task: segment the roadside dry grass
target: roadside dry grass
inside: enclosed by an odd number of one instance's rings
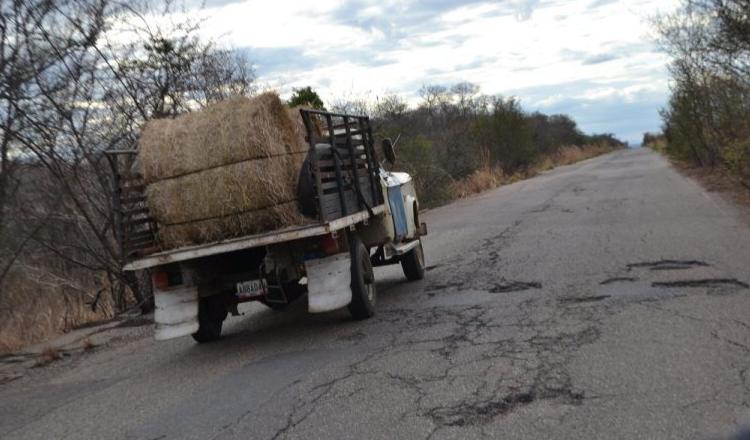
[[[572,164],[590,158],[613,151],[613,148],[606,145],[589,145],[581,147],[573,146],[562,147],[556,154],[544,156],[528,169],[511,174],[505,174],[501,168],[485,165],[464,179],[454,181],[451,185],[450,192],[454,198],[464,198],[477,193],[503,185],[511,184],[517,181],[533,177],[541,172],[560,166]]]
[[[98,300],[95,309],[92,304],[98,290],[96,280],[79,277],[77,285],[70,282],[74,277],[64,279],[47,274],[36,273],[27,266],[15,270],[9,275],[2,287],[0,298],[0,354],[12,352],[28,345],[44,341],[91,322],[109,318],[114,312],[108,296],[104,295]]]

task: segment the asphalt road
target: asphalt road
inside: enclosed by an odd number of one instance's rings
[[[364,322],[352,322],[345,311],[313,316],[305,313],[304,303],[279,314],[253,304],[242,318],[230,319],[222,342],[198,346],[189,338],[158,343],[149,338],[150,328],[143,325],[89,353],[30,371],[22,378],[0,386],[0,438],[9,439],[255,439],[412,438],[701,439],[725,436],[750,420],[750,273],[750,231],[747,214],[673,171],[662,158],[646,150],[630,150],[610,154],[551,172],[425,213],[431,235],[424,241],[429,267],[425,281],[407,284],[397,266],[378,271],[378,316]]]

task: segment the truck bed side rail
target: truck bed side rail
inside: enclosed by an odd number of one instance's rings
[[[348,115],[309,109],[300,110],[306,129],[306,137],[311,149],[311,166],[316,188],[316,195],[321,222],[326,222],[364,210],[371,211],[372,207],[384,203],[378,182],[378,165],[369,117]]]
[[[158,250],[157,233],[157,224],[151,215],[147,206],[145,196],[145,185],[141,176],[133,169],[137,150],[110,150],[105,153],[112,170],[112,200],[114,216],[114,228],[122,257],[128,259]]]

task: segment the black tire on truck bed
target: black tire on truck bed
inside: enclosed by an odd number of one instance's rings
[[[348,307],[353,318],[359,320],[370,318],[375,314],[376,292],[374,274],[368,250],[361,241],[355,234],[351,234],[349,238],[349,242],[351,258],[351,282],[352,300]]]

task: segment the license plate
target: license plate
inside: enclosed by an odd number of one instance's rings
[[[239,282],[236,285],[236,295],[240,298],[247,298],[261,296],[266,294],[267,284],[265,279],[258,279],[256,280],[251,280]]]

